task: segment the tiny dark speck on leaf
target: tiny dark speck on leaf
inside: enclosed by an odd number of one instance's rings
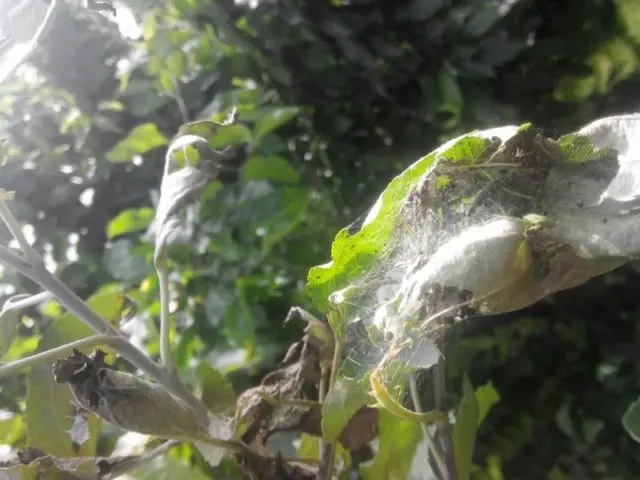
[[[602,220],[602,224],[607,224],[608,220],[607,218],[603,218]]]

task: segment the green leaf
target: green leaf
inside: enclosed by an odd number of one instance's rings
[[[145,123],[134,128],[125,139],[116,144],[106,155],[107,159],[112,162],[127,162],[137,155],[141,155],[157,148],[167,145],[169,141],[158,129],[156,125],[152,123]]]
[[[263,255],[267,254],[273,247],[281,241],[299,225],[303,221],[307,214],[310,201],[310,191],[305,188],[285,188],[278,192],[282,197],[282,209],[264,219],[260,224],[262,236],[261,247],[261,251]]]
[[[272,109],[266,110],[264,115],[257,123],[254,128],[254,135],[256,143],[267,134],[272,132],[290,121],[300,113],[301,108],[297,107],[278,107]]]
[[[221,372],[207,363],[203,362],[198,365],[196,372],[200,380],[202,392],[201,397],[204,403],[212,413],[220,414],[234,412],[236,401],[236,395],[230,384]]]
[[[588,98],[594,93],[596,86],[596,79],[592,76],[578,77],[571,74],[561,77],[553,92],[553,100],[560,102],[579,102]]]
[[[475,164],[491,143],[490,140],[477,136],[470,135],[461,139],[449,148],[440,154],[440,157],[455,163]]]
[[[298,184],[300,176],[297,170],[283,157],[274,155],[264,157],[258,156],[253,156],[242,166],[241,175],[243,181],[254,181],[265,180],[288,184]]]
[[[246,126],[240,123],[235,123],[227,125],[208,120],[191,122],[181,126],[176,137],[187,135],[192,135],[204,139],[214,149],[222,149],[227,146],[243,144],[252,142],[252,133]]]
[[[458,407],[456,415],[456,421],[453,427],[453,435],[454,453],[457,476],[458,480],[468,480],[472,470],[472,459],[475,443],[477,428],[480,418],[480,409],[476,395],[468,379],[466,377],[463,384],[463,396]]]
[[[300,442],[297,452],[298,458],[319,459],[319,443],[317,437],[307,434],[302,434],[300,437]],[[343,465],[347,465],[351,464],[351,457],[349,452],[339,442],[335,444],[336,452],[336,458],[341,460]]]
[[[179,478],[194,480],[208,480],[210,477],[204,474],[201,470],[191,466],[184,462],[178,459],[168,455],[163,455],[131,472],[131,477],[140,480],[174,480]]]
[[[630,404],[624,414],[622,418],[622,422],[623,426],[627,432],[636,442],[640,443],[640,398]]]
[[[3,417],[0,421],[0,441],[4,444],[15,444],[24,434],[25,429],[23,416],[18,414],[3,412]]]
[[[491,382],[488,383],[475,389],[475,395],[478,405],[478,426],[482,423],[493,406],[500,402],[501,397],[499,393],[493,386]]]
[[[216,149],[223,149],[228,146],[235,145],[250,144],[252,141],[252,134],[248,127],[242,124],[237,123],[232,125],[219,126],[218,132],[216,134],[210,141],[211,146]]]
[[[557,144],[562,152],[563,158],[567,163],[575,163],[579,164],[587,162],[601,160],[612,155],[617,155],[615,149],[597,149],[588,137],[573,133],[561,137],[557,140]]]
[[[640,4],[634,0],[615,0],[614,3],[620,23],[625,26],[629,35],[630,35],[637,44],[640,44]]]
[[[379,448],[376,456],[371,464],[360,469],[364,480],[404,480],[408,478],[418,445],[423,437],[418,423],[401,420],[396,416],[386,410],[381,410],[379,422]]]
[[[366,272],[378,259],[391,235],[393,224],[402,202],[408,195],[413,185],[417,183],[433,164],[436,158],[436,152],[432,153],[420,159],[391,181],[383,192],[369,214],[368,223],[354,234],[349,227],[341,230],[334,239],[331,249],[331,262],[310,269],[307,279],[307,289],[319,311],[326,312],[329,308],[329,294],[347,287],[351,281]]]
[[[255,318],[253,309],[248,300],[247,283],[246,279],[241,278],[236,280],[236,295],[224,312],[224,323],[223,332],[233,346],[245,346],[248,340],[254,338],[255,324]]]
[[[367,404],[372,402],[372,398],[367,393],[362,385],[354,380],[345,378],[343,379],[338,379],[326,396],[322,409],[322,416],[321,427],[324,439],[330,442],[334,442],[338,440],[343,430],[355,413]]]
[[[109,223],[107,227],[107,235],[108,239],[112,239],[118,236],[146,229],[152,222],[155,214],[152,208],[140,208],[138,209],[128,209],[121,212],[112,220]]]
[[[72,425],[75,411],[72,395],[68,387],[55,382],[50,365],[41,364],[33,366],[27,377],[27,392],[25,416],[27,426],[29,446],[41,449],[52,455],[69,457],[95,455],[100,420],[92,414],[88,415],[89,440],[80,446],[74,446],[68,433]],[[66,313],[54,319],[50,327],[45,330],[39,343],[38,350],[40,352],[89,336],[94,333],[89,327],[72,314]],[[95,294],[87,302],[90,307],[113,325],[119,321],[124,302],[123,294],[116,291],[108,291]]]

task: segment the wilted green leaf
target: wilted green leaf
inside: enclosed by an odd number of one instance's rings
[[[356,412],[361,408],[369,403],[373,403],[371,398],[367,393],[362,385],[354,380],[344,378],[337,380],[326,396],[322,409],[322,417],[321,426],[324,439],[330,442],[337,441],[345,427]]]
[[[197,374],[200,380],[202,392],[201,397],[204,403],[212,413],[220,414],[233,412],[236,404],[236,394],[228,381],[221,372],[207,363],[201,362],[197,368]]]
[[[364,480],[407,480],[418,445],[423,437],[418,423],[402,420],[386,410],[381,410],[379,422],[379,449],[373,463],[361,469]]]
[[[287,123],[300,113],[301,109],[298,107],[279,107],[267,110],[266,110],[264,115],[257,123],[254,128],[254,134],[256,143],[265,135],[272,132],[283,125]]]
[[[107,227],[107,235],[108,239],[112,239],[118,236],[142,230],[148,228],[154,217],[154,213],[153,209],[144,207],[146,208],[128,209],[121,212],[112,220],[109,223]]]
[[[116,144],[113,149],[106,154],[108,160],[114,162],[126,162],[131,160],[134,156],[143,154],[157,148],[164,146],[168,144],[168,139],[160,132],[155,124],[151,123],[145,123],[134,128],[125,139]]]
[[[89,440],[77,448],[73,446],[68,432],[72,426],[75,408],[70,390],[66,385],[60,385],[55,382],[50,365],[41,364],[33,367],[27,378],[27,393],[25,415],[28,433],[28,444],[32,447],[39,448],[53,455],[67,457],[82,455],[94,455],[96,446],[99,421],[95,416],[89,414],[88,425],[90,436]],[[67,313],[55,319],[43,334],[37,351],[44,351],[78,339],[90,336],[94,333],[90,328],[71,313]],[[114,291],[93,295],[87,302],[91,308],[112,324],[117,324],[124,304],[124,294]]]
[[[622,423],[625,429],[628,433],[636,442],[640,443],[640,399],[637,399],[629,405],[622,418]]]
[[[473,388],[466,377],[463,384],[463,396],[458,407],[456,414],[456,419],[453,429],[453,439],[455,459],[457,478],[461,480],[468,480],[472,469],[472,459],[475,443],[477,428],[480,418],[479,404]]]
[[[264,157],[258,156],[252,156],[242,167],[241,173],[243,181],[250,181],[267,180],[281,183],[294,184],[298,184],[300,176],[297,170],[283,157],[274,155]]]

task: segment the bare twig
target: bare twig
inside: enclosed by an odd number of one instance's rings
[[[161,384],[173,395],[194,411],[204,423],[208,422],[205,407],[182,383],[173,372],[169,372],[162,368],[150,359],[146,354],[139,350],[129,342],[108,322],[95,312],[67,286],[47,270],[41,258],[34,259],[35,264],[31,264],[25,258],[6,247],[0,245],[0,262],[11,267],[33,281],[56,298],[60,304],[86,324],[100,336],[108,336],[114,338],[108,342],[121,356]],[[0,217],[9,225],[14,225],[11,229],[20,245],[26,241],[15,219],[8,208],[0,209]],[[10,369],[15,361],[2,367]],[[17,368],[24,368],[24,364],[19,363]],[[34,250],[30,255],[37,254]]]

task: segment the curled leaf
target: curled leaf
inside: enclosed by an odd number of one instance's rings
[[[56,382],[69,385],[79,405],[103,419],[123,429],[145,434],[178,439],[206,438],[208,434],[205,427],[201,425],[194,413],[178,402],[159,384],[144,381],[129,373],[116,371],[104,361],[105,354],[98,349],[91,357],[76,350],[68,358],[55,362],[53,369]]]
[[[165,247],[180,230],[182,224],[179,215],[183,208],[198,197],[204,187],[227,165],[238,157],[238,151],[229,147],[222,150],[216,150],[211,143],[221,125],[214,122],[196,122],[182,126],[176,138],[170,144],[166,154],[164,172],[161,184],[159,202],[157,206],[154,225],[155,237],[154,261],[157,263]]]

